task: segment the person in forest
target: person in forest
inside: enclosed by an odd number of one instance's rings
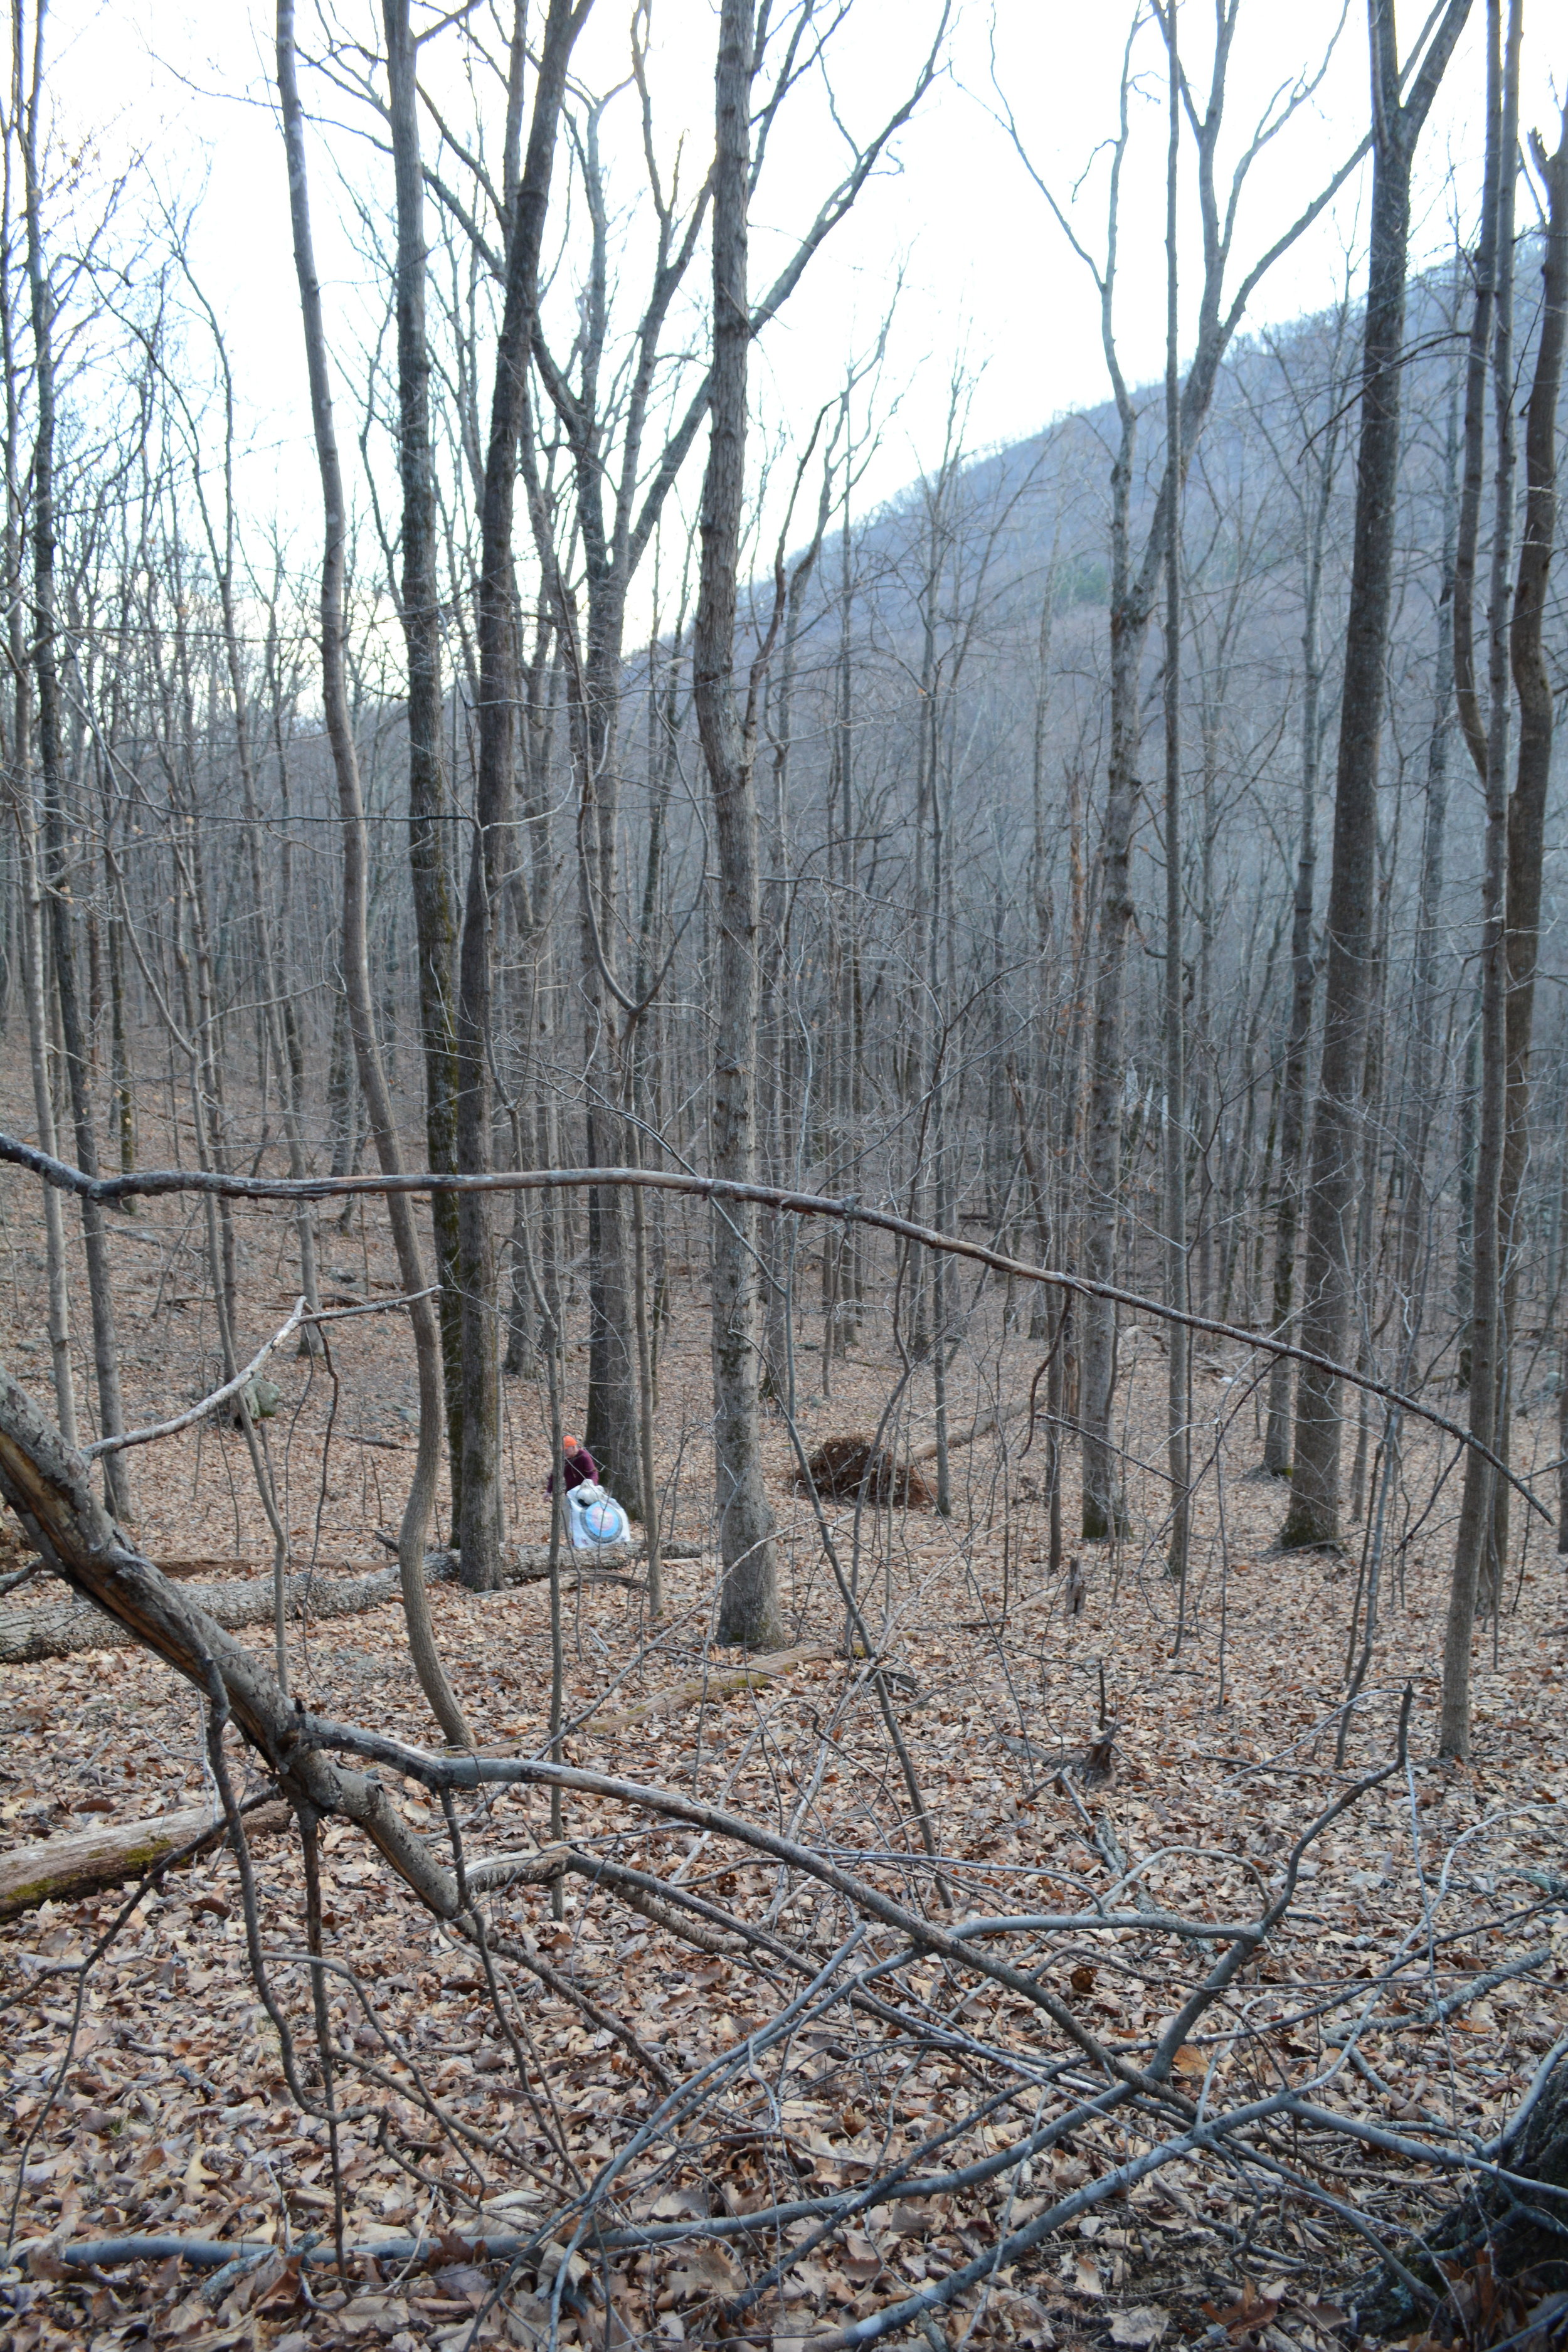
[[[594,1456],[575,1435],[564,1434],[563,1440],[563,1492],[569,1494],[580,1485],[597,1482],[598,1474]],[[546,1479],[544,1490],[548,1496],[554,1492],[554,1475],[552,1471]]]

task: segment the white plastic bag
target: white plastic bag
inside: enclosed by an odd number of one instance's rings
[[[629,1534],[629,1523],[623,1507],[596,1482],[585,1481],[566,1493],[568,1538],[573,1549],[599,1548],[626,1541]]]

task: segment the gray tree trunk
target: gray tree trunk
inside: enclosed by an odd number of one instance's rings
[[[1169,120],[1166,230],[1167,309],[1165,395],[1167,503],[1163,658],[1165,928],[1163,972],[1164,1126],[1164,1209],[1168,1306],[1184,1317],[1189,1306],[1186,1089],[1182,841],[1180,406],[1177,345],[1178,325],[1177,199],[1181,115],[1176,0],[1168,0],[1165,19]],[[1191,1441],[1190,1333],[1179,1320],[1167,1327],[1167,1456],[1172,1489],[1167,1571],[1179,1583],[1184,1605],[1189,1548]]]
[[[1327,935],[1324,1029],[1311,1151],[1300,1336],[1302,1346],[1331,1360],[1342,1361],[1351,1308],[1350,1264],[1360,1151],[1361,1091],[1373,951],[1375,808],[1383,730],[1394,541],[1411,174],[1416,142],[1468,11],[1469,0],[1450,0],[1403,105],[1392,9],[1385,0],[1370,0],[1373,103],[1373,182],[1355,519],[1342,688]],[[1335,1544],[1340,1528],[1341,1382],[1327,1372],[1304,1365],[1299,1377],[1290,1503],[1281,1538],[1287,1546]]]
[[[716,153],[713,204],[712,359],[709,453],[702,491],[700,588],[694,638],[694,694],[712,806],[719,879],[717,987],[712,1110],[714,1173],[726,1179],[752,1182],[756,1172],[755,1075],[759,1014],[757,830],[754,788],[755,681],[743,713],[735,703],[734,651],[738,564],[745,488],[749,321],[747,289],[750,116],[754,19],[752,0],[722,0],[716,78]],[[719,1631],[720,1641],[763,1650],[781,1641],[772,1512],[763,1489],[760,1444],[755,1211],[737,1203],[714,1213],[711,1302],[717,1512],[724,1577]]]
[[[32,466],[34,567],[34,667],[44,816],[43,845],[56,986],[78,1161],[87,1174],[98,1174],[98,1155],[77,982],[64,793],[57,632],[54,484],[55,406],[52,295],[43,253],[37,145],[43,39],[38,28],[24,123],[26,244],[35,357],[37,426]],[[117,1435],[125,1428],[120,1386],[119,1352],[102,1206],[84,1196],[81,1204],[101,1434]],[[103,1456],[106,1496],[116,1517],[127,1518],[134,1507],[130,1473],[119,1456]]]
[[[292,230],[324,520],[321,605],[323,705],[339,802],[342,852],[342,967],[361,1087],[384,1174],[401,1172],[401,1153],[375,1028],[367,953],[367,838],[358,763],[346,689],[343,614],[347,517],[331,394],[326,336],[311,235],[303,117],[297,82],[293,0],[277,0],[277,72],[288,165]],[[399,1575],[412,1660],[428,1704],[449,1743],[471,1748],[472,1738],[437,1648],[424,1579],[424,1556],[440,1457],[443,1405],[437,1321],[426,1296],[424,1265],[409,1197],[392,1192],[386,1204],[402,1284],[408,1293],[419,1389],[419,1431],[414,1474],[399,1532]]]
[[[428,393],[430,364],[426,326],[426,232],[414,43],[408,0],[383,0],[388,70],[388,113],[395,190],[399,467],[403,497],[401,612],[408,671],[409,857],[418,966],[418,1006],[426,1085],[426,1137],[430,1168],[449,1172],[456,1163],[456,919],[449,877],[447,822],[452,811],[443,753],[442,649]],[[431,1204],[437,1275],[445,1407],[454,1521],[459,1510],[463,1442],[460,1289],[457,1276],[458,1219],[456,1195],[436,1194]]]
[[[510,220],[505,297],[499,337],[482,496],[478,625],[479,676],[475,820],[458,959],[456,1132],[458,1166],[467,1175],[489,1172],[491,1151],[493,937],[512,814],[518,664],[512,534],[519,445],[524,421],[527,375],[537,310],[537,272],[567,68],[581,18],[566,0],[552,0],[542,30],[527,153]],[[458,1218],[463,1385],[463,1431],[458,1537],[465,1586],[486,1591],[500,1584],[502,1532],[499,1320],[493,1204],[481,1191],[459,1194]]]
[[[1504,1041],[1506,1085],[1499,1219],[1502,1275],[1502,1411],[1494,1415],[1494,1450],[1507,1462],[1510,1429],[1509,1344],[1516,1327],[1522,1234],[1520,1215],[1531,1136],[1531,1055],[1542,900],[1546,799],[1552,754],[1554,703],[1542,635],[1558,512],[1556,415],[1563,367],[1564,309],[1568,302],[1568,120],[1566,115],[1557,153],[1549,159],[1538,140],[1535,152],[1549,191],[1549,225],[1543,265],[1543,304],[1526,426],[1527,494],[1510,629],[1510,665],[1519,704],[1519,738],[1514,785],[1507,813]],[[1500,1567],[1507,1559],[1510,1491],[1506,1480],[1494,1479],[1492,1549]]]

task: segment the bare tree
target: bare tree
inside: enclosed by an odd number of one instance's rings
[[[717,1007],[712,1097],[713,1167],[730,1181],[751,1183],[756,1172],[756,1056],[759,1013],[757,828],[753,766],[762,657],[753,665],[743,705],[738,703],[734,673],[739,555],[744,507],[748,358],[752,331],[747,288],[751,95],[755,67],[753,0],[722,0],[715,81],[710,442],[702,491],[700,576],[693,648],[693,688],[711,801],[719,874]],[[754,1213],[737,1204],[715,1215],[712,1254],[712,1310],[718,1526],[724,1570],[720,1640],[765,1649],[780,1640],[773,1514],[763,1485],[759,1424],[760,1352]]]
[[[403,496],[401,611],[408,673],[409,859],[418,961],[418,994],[426,1087],[426,1139],[430,1167],[445,1171],[456,1168],[456,923],[446,831],[454,813],[444,759],[441,610],[437,567],[436,495],[429,408],[430,356],[427,339],[426,226],[416,82],[417,48],[411,30],[409,0],[383,0],[388,88],[387,119],[394,162],[396,222],[395,302],[397,328],[398,412],[397,449]],[[432,1213],[437,1276],[448,1461],[455,1504],[460,1496],[463,1454],[462,1309],[458,1273],[458,1221],[456,1197],[447,1193],[433,1199]]]
[[[1349,1328],[1352,1209],[1361,1147],[1360,1108],[1372,971],[1377,781],[1384,722],[1399,457],[1411,173],[1417,141],[1469,10],[1469,0],[1449,0],[1419,59],[1399,68],[1391,0],[1369,0],[1373,173],[1369,280],[1365,311],[1355,521],[1342,696],[1332,854],[1327,917],[1324,1028],[1310,1160],[1301,1328],[1303,1345],[1318,1355],[1338,1359]],[[1304,1370],[1299,1380],[1290,1503],[1281,1540],[1292,1546],[1334,1543],[1339,1534],[1341,1419],[1339,1384],[1319,1371]]]
[[[39,112],[43,96],[44,17],[41,6],[35,6],[30,57],[26,57],[26,0],[14,0],[13,28],[25,173],[26,239],[33,332],[37,424],[32,457],[33,655],[43,813],[42,868],[47,896],[55,1001],[58,1011],[77,1154],[81,1166],[96,1171],[99,1160],[88,1064],[88,1041],[80,1004],[66,807],[58,656],[56,567],[54,296],[44,249],[39,169]],[[119,1345],[102,1211],[83,1198],[82,1213],[101,1434],[115,1437],[124,1429]],[[105,1491],[113,1514],[124,1519],[133,1512],[133,1492],[128,1468],[117,1454],[104,1461]]]
[[[298,85],[293,0],[279,0],[276,27],[277,71],[289,180],[291,225],[324,522],[321,590],[321,661],[325,718],[339,798],[342,866],[342,964],[360,1082],[384,1174],[400,1174],[402,1156],[375,1023],[367,952],[367,841],[363,795],[345,677],[343,595],[347,530],[346,501],[335,433],[326,336],[311,229],[303,114]],[[415,1341],[419,1387],[419,1448],[397,1541],[401,1586],[414,1664],[433,1713],[448,1740],[468,1748],[473,1741],[437,1649],[424,1577],[424,1558],[441,1450],[444,1413],[438,1326],[426,1287],[422,1255],[409,1200],[395,1192],[388,1195],[388,1211]]]
[[[459,954],[457,1031],[458,1076],[456,1127],[458,1168],[466,1174],[482,1175],[491,1163],[493,934],[513,800],[517,695],[517,624],[512,540],[519,442],[524,421],[526,379],[537,319],[539,267],[559,123],[572,51],[593,0],[551,0],[542,35],[525,160],[509,222],[504,305],[499,334],[483,483],[478,605],[479,678],[478,751],[474,822]],[[458,1538],[464,1581],[472,1590],[490,1589],[500,1582],[502,1521],[500,1486],[500,1355],[492,1211],[482,1190],[460,1193],[458,1218],[462,1310],[463,1432]]]
[[[1220,0],[1207,93],[1201,114],[1184,75],[1182,101],[1194,143],[1204,256],[1196,341],[1180,399],[1180,440],[1176,461],[1166,472],[1140,556],[1133,560],[1131,494],[1139,413],[1121,361],[1115,325],[1121,175],[1130,139],[1129,96],[1139,17],[1135,15],[1122,61],[1117,137],[1111,144],[1104,260],[1091,255],[1029,157],[1010,110],[1003,100],[1013,143],[1074,251],[1090,271],[1100,299],[1102,346],[1116,406],[1119,441],[1110,476],[1110,733],[1094,971],[1088,1124],[1085,1264],[1096,1282],[1109,1286],[1114,1278],[1120,1214],[1124,1081],[1123,1024],[1128,938],[1133,913],[1130,865],[1138,807],[1142,656],[1163,572],[1166,534],[1212,402],[1222,362],[1257,286],[1333,199],[1365,152],[1359,148],[1227,294],[1226,283],[1245,184],[1256,161],[1309,100],[1328,63],[1279,94],[1242,151],[1222,205],[1216,166],[1240,0]],[[1083,1532],[1093,1538],[1110,1536],[1121,1521],[1117,1457],[1110,1423],[1116,1377],[1117,1318],[1103,1303],[1086,1313],[1079,1419],[1084,1446]]]

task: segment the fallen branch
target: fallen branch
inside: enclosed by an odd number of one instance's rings
[[[166,1421],[119,1434],[105,1437],[80,1448],[85,1458],[89,1459],[166,1438],[195,1425],[229,1400],[239,1395],[257,1376],[271,1354],[307,1319],[307,1299],[301,1295],[285,1324],[262,1347],[251,1362],[226,1382],[184,1412]]]
[[[1027,1400],[1006,1405],[989,1414],[968,1430],[950,1436],[947,1443],[950,1454],[963,1449],[998,1430],[1027,1411]],[[909,1463],[915,1465],[936,1459],[939,1452],[939,1441],[933,1439],[910,1453]]]
[[[192,1860],[221,1843],[227,1834],[225,1818],[205,1804],[155,1817],[50,1838],[0,1854],[0,1919],[11,1919],[46,1902],[75,1902],[140,1874],[182,1847],[190,1846]],[[249,1814],[246,1827],[250,1837],[283,1831],[292,1818],[288,1806],[278,1802]]]
[[[724,1697],[748,1688],[759,1686],[804,1664],[833,1655],[832,1645],[816,1642],[756,1656],[741,1668],[695,1677],[658,1693],[617,1713],[597,1718],[595,1730],[618,1731],[662,1716],[679,1712],[705,1699]]]

